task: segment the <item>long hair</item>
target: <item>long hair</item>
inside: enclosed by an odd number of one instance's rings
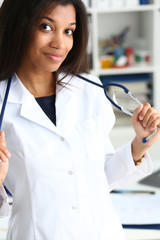
[[[71,50],[66,58],[57,71],[57,74],[64,72],[67,74],[71,73],[76,74],[84,72],[88,72],[89,68],[88,64],[87,53],[88,37],[89,33],[88,28],[88,20],[86,11],[84,5],[81,0],[4,0],[4,1],[0,9],[0,81],[9,78],[13,73],[17,71],[26,52],[31,43],[34,36],[34,27],[37,20],[40,17],[45,13],[52,7],[56,7],[58,5],[66,5],[71,4],[74,6],[76,13],[76,29],[73,36],[73,46]]]

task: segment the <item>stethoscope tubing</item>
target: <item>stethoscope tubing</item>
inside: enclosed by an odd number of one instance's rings
[[[97,83],[81,75],[77,74],[76,76],[81,79],[92,84],[97,86],[103,88],[104,90],[105,95],[107,98],[112,104],[113,105],[118,109],[128,115],[132,116],[133,114],[129,112],[129,111],[125,109],[121,106],[116,103],[111,99],[107,93],[107,88],[111,86],[114,86],[122,88],[126,94],[128,94],[138,105],[142,104],[137,98],[136,96],[129,91],[129,89],[124,86],[124,85],[116,83],[110,83],[103,85]],[[152,134],[149,136],[142,139],[142,143],[144,143],[148,142],[149,139],[153,136],[154,136],[157,131],[157,127],[156,127]]]
[[[129,90],[124,86],[120,84],[116,83],[109,83],[105,85],[102,85],[92,81],[89,79],[81,75],[77,74],[77,77],[81,78],[81,79],[86,81],[90,83],[99,87],[103,88],[104,90],[105,95],[112,104],[117,108],[122,111],[123,111],[123,108],[119,105],[114,102],[109,96],[107,93],[107,88],[111,86],[114,86],[122,88],[127,95],[129,92]]]
[[[124,108],[114,102],[108,95],[107,92],[107,88],[111,86],[116,86],[122,88],[126,94],[129,94],[138,104],[142,104],[141,103],[126,87],[120,84],[114,83],[109,83],[105,85],[101,85],[95,82],[94,82],[87,78],[81,75],[77,74],[76,76],[81,79],[99,87],[103,88],[104,90],[105,95],[110,102],[117,108],[127,114],[128,114]],[[2,107],[0,114],[0,131],[1,131],[3,119],[6,106],[8,97],[11,84],[12,79],[12,75],[8,80],[7,86],[3,102]],[[145,143],[157,132],[157,126],[154,131],[151,135],[147,137],[142,139],[142,142]]]
[[[11,76],[8,80],[7,86],[4,98],[1,111],[0,116],[0,131],[1,131],[3,119],[5,110],[8,97],[11,84],[12,78]]]

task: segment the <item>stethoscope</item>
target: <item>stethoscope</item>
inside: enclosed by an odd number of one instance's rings
[[[81,79],[99,87],[104,89],[104,91],[105,95],[110,102],[118,109],[128,115],[133,116],[133,114],[123,107],[119,105],[117,101],[115,96],[113,96],[113,101],[108,94],[107,89],[108,87],[115,86],[120,88],[127,94],[139,105],[142,103],[126,88],[126,87],[120,84],[114,83],[110,83],[103,85],[97,83],[92,81],[89,79],[81,75],[77,74],[76,76]],[[12,78],[11,76],[8,80],[8,81],[4,98],[0,115],[0,132],[1,130],[2,124],[5,110],[8,97],[11,84]],[[154,131],[151,135],[147,137],[142,139],[142,142],[145,143],[157,132],[157,126]]]
[[[11,76],[8,80],[7,86],[4,98],[1,110],[0,117],[0,131],[1,131],[3,119],[5,110],[8,97],[11,84],[12,78]]]
[[[78,74],[77,77],[92,84],[104,89],[104,91],[105,95],[110,102],[118,109],[126,114],[130,116],[133,116],[133,114],[129,111],[123,107],[119,105],[117,101],[116,96],[117,95],[113,94],[113,99],[110,97],[107,91],[108,88],[112,86],[114,86],[120,88],[124,92],[130,96],[138,105],[142,104],[137,98],[136,96],[129,91],[129,89],[122,85],[117,83],[110,83],[103,85],[97,83],[92,81],[89,79],[83,76]],[[148,141],[157,131],[157,127],[156,127],[152,134],[149,136],[142,139],[142,143],[144,143],[148,142]]]

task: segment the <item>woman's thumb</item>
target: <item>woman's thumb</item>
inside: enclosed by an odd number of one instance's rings
[[[2,143],[6,145],[5,135],[4,131],[1,131],[0,134],[0,136]]]

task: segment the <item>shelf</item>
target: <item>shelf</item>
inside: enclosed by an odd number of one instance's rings
[[[101,14],[105,13],[109,14],[109,13],[126,12],[132,12],[143,11],[141,12],[146,11],[151,11],[160,9],[160,6],[158,6],[151,4],[147,4],[149,5],[145,5],[133,6],[135,7],[131,6],[126,6],[118,8],[114,7],[107,8],[103,9],[92,8],[88,8],[87,11],[90,14],[95,14],[93,13]]]
[[[100,14],[103,13],[107,13],[108,15],[108,13],[123,12],[134,12],[143,11],[141,12],[146,11],[152,11],[156,9],[157,7],[154,5],[149,5],[149,4],[145,6],[128,7],[126,6],[125,8],[125,6],[122,8],[115,8],[101,9],[95,10],[98,11],[96,12]]]
[[[154,107],[160,112],[160,104],[159,106],[160,98],[159,92],[160,90],[160,67],[159,46],[160,36],[159,32],[160,24],[160,0],[150,0],[150,4],[146,5],[131,6],[115,7],[111,7],[100,9],[96,7],[97,3],[97,0],[91,0],[93,6],[87,9],[90,16],[91,36],[90,41],[91,39],[90,51],[91,61],[91,65],[93,68],[90,72],[98,77],[113,76],[121,77],[121,75],[147,74],[151,76],[151,82],[152,88],[151,101]],[[101,69],[100,61],[100,57],[104,56],[111,55],[114,49],[114,45],[109,44],[109,40],[121,33],[129,25],[129,30],[123,43],[122,48],[130,46],[136,51],[145,51],[149,52],[150,59],[150,63],[148,64],[139,65],[135,63],[132,67],[117,68],[113,68]],[[103,49],[99,47],[99,42],[103,42],[108,41],[108,46],[106,43],[106,48]],[[143,64],[145,61],[143,55],[141,61]]]
[[[153,73],[155,71],[155,67],[151,66],[143,65],[145,66],[136,66],[125,68],[117,69],[113,68],[107,69],[100,69],[97,71],[97,75],[111,75],[126,74],[144,73]]]

